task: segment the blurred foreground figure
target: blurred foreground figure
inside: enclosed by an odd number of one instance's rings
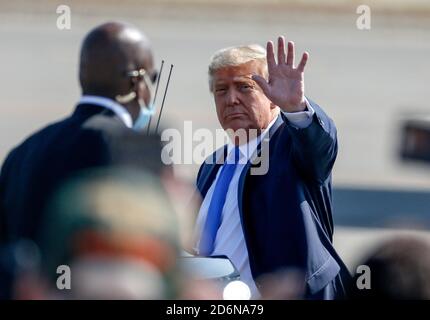
[[[55,198],[42,225],[40,244],[40,265],[34,282],[18,279],[16,287],[16,298],[81,299],[171,299],[179,296],[182,279],[177,261],[179,254],[179,239],[177,229],[177,218],[169,199],[158,178],[142,171],[123,170],[103,170],[91,171],[77,179],[70,181]],[[29,292],[43,292],[41,297],[34,294],[29,297]]]
[[[402,237],[402,238],[391,240],[383,244],[373,251],[361,265],[367,266],[370,271],[370,289],[359,289],[357,283],[361,274],[356,275],[350,285],[350,298],[355,299],[387,299],[430,300],[430,243],[428,240],[416,237]]]

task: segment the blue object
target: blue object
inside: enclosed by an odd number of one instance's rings
[[[228,163],[228,161],[223,165],[215,187],[209,207],[207,216],[199,246],[199,254],[205,256],[210,255],[214,249],[214,244],[217,232],[221,223],[221,217],[228,189],[239,159],[239,149],[236,145],[234,149],[234,163]]]

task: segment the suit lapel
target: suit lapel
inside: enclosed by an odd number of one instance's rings
[[[242,171],[239,179],[237,199],[241,222],[243,228],[243,194],[245,182],[247,176],[251,168],[253,160],[254,159],[261,154],[261,140],[255,152],[250,158]],[[275,122],[269,130],[269,132],[265,139],[270,139],[280,126],[284,123],[282,119],[281,114],[279,114]]]
[[[217,150],[214,154],[211,164],[204,164],[205,167],[202,169],[201,178],[197,183],[197,187],[201,194],[204,199],[208,190],[213,182],[220,167],[224,161],[227,155],[227,144],[224,147]],[[261,153],[261,143],[259,143],[256,150],[247,163],[242,171],[239,179],[237,199],[241,222],[243,228],[243,194],[246,177],[252,165],[252,160]],[[277,119],[270,129],[268,134],[269,135],[265,137],[266,139],[272,137],[273,135],[284,122],[279,114]]]
[[[212,158],[212,163],[207,163],[203,164],[204,166],[203,171],[201,175],[202,178],[198,180],[197,187],[202,195],[203,199],[205,197],[207,192],[215,179],[218,170],[224,162],[226,157],[227,145],[217,150],[214,154]]]

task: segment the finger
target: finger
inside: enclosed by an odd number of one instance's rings
[[[266,79],[261,76],[257,75],[252,75],[252,79],[260,86],[263,91],[263,92],[267,97],[270,93],[270,87]]]
[[[309,57],[309,53],[308,52],[304,52],[302,56],[302,58],[299,65],[297,69],[301,72],[304,72],[304,69]]]
[[[271,41],[267,42],[266,55],[266,56],[268,67],[269,74],[276,66],[276,63],[274,55],[274,50],[273,43],[274,42]]]
[[[287,61],[287,65],[294,67],[295,57],[294,46],[294,42],[290,41],[288,43],[288,50]]]
[[[278,64],[284,64],[286,61],[285,44],[285,40],[283,36],[279,36],[278,39]]]

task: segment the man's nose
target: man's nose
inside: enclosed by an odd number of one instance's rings
[[[228,90],[226,98],[227,102],[228,105],[232,106],[236,105],[240,103],[239,97],[239,93],[233,88]]]

